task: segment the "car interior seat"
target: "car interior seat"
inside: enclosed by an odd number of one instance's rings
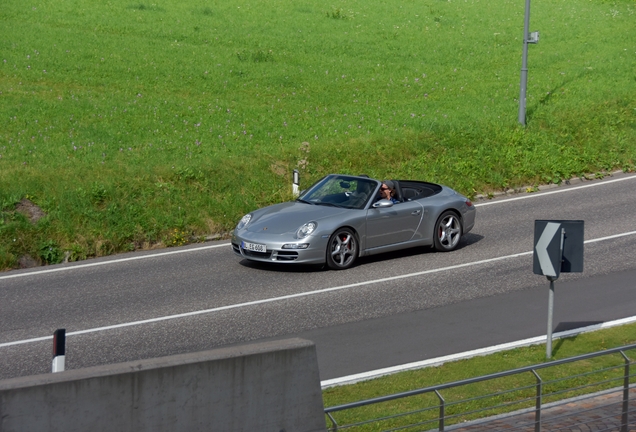
[[[416,190],[412,188],[404,188],[406,189],[402,189],[402,194],[405,201],[411,200],[417,196],[418,194]]]
[[[366,201],[373,188],[373,183],[368,181],[358,181],[354,195],[354,200],[352,203],[352,207],[362,207]]]
[[[393,183],[395,191],[395,197],[394,197],[397,201],[401,202],[405,201],[404,197],[403,197],[400,185],[398,180],[391,180]]]

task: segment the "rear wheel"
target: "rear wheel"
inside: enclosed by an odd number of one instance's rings
[[[435,249],[439,251],[451,251],[455,249],[459,243],[462,233],[462,229],[461,222],[457,214],[451,211],[445,211],[439,218],[435,226],[435,232],[434,236],[435,242]]]
[[[340,228],[330,237],[327,249],[327,255],[326,259],[328,267],[335,270],[340,270],[350,268],[354,263],[357,257],[358,251],[358,243],[353,231],[347,228]]]

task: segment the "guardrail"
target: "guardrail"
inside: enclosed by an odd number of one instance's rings
[[[575,423],[587,418],[606,424],[614,422],[609,429],[594,429],[628,432],[630,409],[629,403],[631,380],[635,377],[630,372],[632,362],[625,352],[636,349],[636,344],[621,347],[482,376],[326,408],[325,413],[331,423],[330,431],[349,430],[362,431],[371,430],[375,431],[444,430],[448,426],[460,423],[462,428],[470,424],[471,430],[492,430],[487,425],[497,421],[500,425],[514,416],[530,416],[530,420],[517,417],[514,426],[497,427],[497,430],[532,430],[540,432],[543,425],[550,427],[547,422],[558,422],[562,425],[565,417]],[[569,410],[566,415],[558,416],[548,419],[541,417],[547,408],[563,407],[576,396],[579,401],[618,392],[617,401],[595,406],[603,413],[590,415],[590,407]],[[492,380],[502,380],[496,383],[499,391],[481,394],[479,387]],[[410,408],[403,412],[396,412],[395,403],[399,400]],[[596,358],[593,366],[586,364]],[[577,373],[567,374],[573,369],[577,369]],[[341,418],[341,423],[337,422],[335,417]]]

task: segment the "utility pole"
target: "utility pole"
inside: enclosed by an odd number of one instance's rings
[[[530,0],[526,0],[525,5],[524,28],[523,46],[522,63],[520,85],[519,107],[518,120],[522,125],[526,126],[526,102],[527,84],[528,70],[527,66],[528,48],[528,44],[534,44],[538,43],[539,37],[539,33],[537,32],[529,33],[530,13]]]

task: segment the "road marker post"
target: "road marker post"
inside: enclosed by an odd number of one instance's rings
[[[554,283],[562,272],[583,272],[584,226],[584,221],[578,220],[573,221],[561,220],[535,220],[533,259],[533,273],[541,275],[545,275],[550,283],[549,293],[548,316],[546,348],[546,356],[549,360],[552,355],[552,342],[554,295]]]
[[[61,372],[65,370],[65,342],[66,338],[65,329],[58,329],[54,331],[53,340],[53,354],[52,369],[52,373]]]
[[[294,197],[298,197],[300,193],[299,184],[299,171],[296,169],[293,170],[292,187],[292,193]]]

